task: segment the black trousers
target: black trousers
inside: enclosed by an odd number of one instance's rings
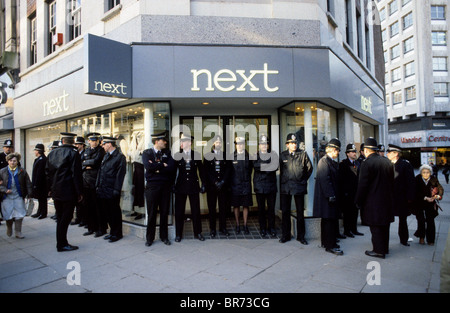
[[[37,198],[38,202],[38,209],[37,214],[40,216],[47,216],[48,212],[48,206],[47,197],[46,195],[44,196],[39,196],[39,198]]]
[[[72,219],[76,203],[75,201],[62,201],[54,200],[54,204],[56,213],[56,219],[57,223],[56,230],[56,235],[57,249],[63,248],[69,244],[67,238],[67,234],[68,228]]]
[[[355,204],[351,201],[346,201],[343,205],[343,218],[344,234],[346,233],[353,232],[353,233],[357,232],[357,227],[358,209]]]
[[[160,226],[159,231],[160,239],[163,240],[168,239],[168,217],[170,205],[170,184],[160,183],[162,184],[157,184],[147,185],[145,191],[145,195],[147,203],[147,223],[146,238],[147,242],[153,242],[155,238],[156,230],[156,224],[158,209],[159,207],[160,217]]]
[[[120,196],[109,199],[98,198],[101,210],[106,216],[106,220],[109,225],[110,229],[110,235],[119,237],[123,237],[122,228],[122,212],[120,206]]]
[[[407,222],[407,216],[399,216],[399,224],[398,233],[400,240],[401,243],[403,244],[407,244],[409,237],[409,232]]]
[[[89,189],[84,187],[84,191],[85,213],[87,226],[89,231],[95,231],[93,232],[99,231],[105,233],[107,228],[106,215],[102,217],[99,202],[97,198],[95,188]],[[100,220],[102,222],[100,225]]]
[[[217,214],[216,207],[217,201],[219,208],[219,230],[226,230],[226,218],[228,209],[227,204],[229,200],[229,194],[223,190],[217,191],[219,190],[211,190],[207,192],[207,202],[209,213],[209,223],[211,232],[216,230],[216,224]]]
[[[339,231],[339,219],[323,218],[321,220],[321,240],[322,246],[323,246],[327,249],[331,249],[335,247],[336,245],[336,236]]]
[[[417,220],[418,228],[414,235],[420,238],[426,238],[427,243],[435,243],[435,234],[436,230],[435,225],[435,213],[433,212],[434,208],[427,208],[423,209],[419,209],[416,215]]]
[[[280,196],[280,202],[282,213],[282,237],[287,240],[291,238],[291,219],[290,221],[291,213],[291,207],[292,195],[282,194]],[[304,194],[299,195],[294,195],[294,199],[296,207],[297,213],[297,240],[303,240],[305,236],[305,232],[304,207]]]
[[[200,204],[199,193],[191,194],[184,194],[176,193],[175,198],[175,204],[176,236],[182,237],[183,233],[184,225],[185,213],[187,196],[189,199],[191,210],[193,226],[194,236],[201,234],[202,230],[200,215]]]
[[[389,242],[390,228],[390,224],[386,225],[381,225],[373,226],[375,225],[370,225],[370,230],[372,235],[372,239],[373,251],[380,254],[388,254],[389,252]]]
[[[259,220],[260,230],[265,230],[269,229],[270,230],[275,229],[275,214],[276,192],[266,194],[256,194],[256,198],[258,206],[258,216]],[[266,202],[267,204],[267,213],[266,210]]]

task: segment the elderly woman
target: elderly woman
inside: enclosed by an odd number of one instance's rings
[[[15,227],[15,237],[20,239],[24,238],[21,233],[23,219],[26,214],[25,203],[24,199],[30,195],[32,191],[32,185],[29,176],[24,169],[18,165],[22,156],[18,153],[11,153],[6,156],[8,166],[0,170],[0,193],[2,194],[3,200],[1,204],[2,213],[7,225],[7,236],[12,236],[12,226],[14,221]]]
[[[441,200],[443,195],[443,188],[436,177],[432,175],[432,168],[428,165],[422,165],[419,170],[420,174],[416,176],[415,180],[416,184],[415,213],[417,220],[418,228],[414,235],[419,238],[419,244],[425,244],[425,236],[428,244],[429,245],[434,245],[435,239],[435,224],[434,220],[438,213],[435,204],[436,200]]]

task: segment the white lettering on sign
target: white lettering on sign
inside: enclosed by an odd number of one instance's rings
[[[362,110],[363,110],[371,114],[372,114],[372,102],[370,98],[366,98],[363,96],[361,96],[361,106]]]
[[[269,75],[276,75],[280,72],[276,70],[268,70],[268,63],[264,63],[264,67],[263,70],[251,70],[247,75],[245,70],[237,70],[234,72],[228,69],[222,69],[218,71],[213,75],[209,70],[205,69],[197,70],[192,68],[191,72],[193,75],[193,86],[190,91],[199,91],[201,90],[198,84],[198,78],[205,75],[207,83],[205,91],[214,91],[216,89],[223,92],[228,92],[233,90],[240,91],[246,91],[248,85],[250,91],[255,92],[261,90],[252,81],[256,75],[263,75],[264,89],[268,92],[275,92],[279,90],[279,87],[270,87],[269,82]],[[234,83],[238,83],[238,77],[243,80],[237,88]],[[230,83],[227,85],[223,83]]]
[[[64,89],[62,96],[54,98],[48,101],[43,102],[44,116],[47,116],[56,114],[60,112],[63,112],[68,111],[69,108],[67,102],[66,104],[66,99],[69,95],[69,93],[68,95]]]
[[[124,83],[118,84],[109,83],[105,83],[98,81],[94,81],[94,86],[95,86],[94,90],[97,91],[121,95],[126,95],[125,89],[128,87],[123,84]]]

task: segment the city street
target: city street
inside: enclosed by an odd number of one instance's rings
[[[294,240],[281,245],[277,239],[209,239],[203,242],[186,238],[179,243],[173,242],[170,247],[157,240],[151,247],[145,247],[143,239],[130,235],[115,243],[109,243],[101,238],[82,235],[86,229],[76,226],[70,226],[68,234],[69,242],[80,247],[78,251],[57,253],[55,245],[55,221],[49,218],[39,220],[28,217],[24,220],[23,232],[25,239],[7,238],[5,222],[0,227],[0,293],[83,293],[88,292],[101,293],[220,293],[439,293],[440,263],[450,224],[450,186],[444,183],[445,193],[441,203],[444,210],[436,219],[437,238],[435,246],[419,245],[413,234],[416,229],[416,217],[408,217],[410,235],[413,239],[409,248],[400,245],[397,233],[397,221],[390,226],[390,252],[385,259],[370,258],[363,253],[371,247],[369,227],[359,226],[359,230],[365,234],[361,237],[349,238],[339,241],[345,256],[335,256],[318,247],[320,240],[309,238],[309,245],[305,246]]]

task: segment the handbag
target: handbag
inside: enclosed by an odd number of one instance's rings
[[[439,214],[439,208],[442,212],[443,211],[439,204],[439,200],[435,200],[434,203],[434,211],[435,211],[433,215],[436,215],[433,217],[437,217]],[[432,197],[433,197],[439,193],[439,191],[437,187],[431,187],[431,193]]]
[[[28,198],[26,201],[26,216],[30,216],[32,214],[34,207],[34,200],[32,198]]]

